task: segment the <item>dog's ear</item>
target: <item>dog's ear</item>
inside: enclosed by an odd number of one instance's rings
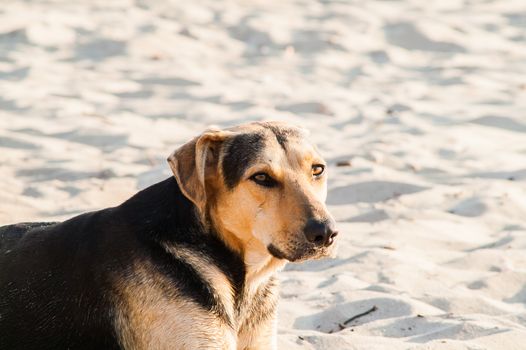
[[[230,131],[216,130],[209,130],[175,150],[167,159],[170,166],[182,192],[185,196],[195,204],[202,216],[206,207],[207,198],[205,181],[207,176],[216,173],[219,159],[219,150],[222,144],[226,139],[234,134]]]

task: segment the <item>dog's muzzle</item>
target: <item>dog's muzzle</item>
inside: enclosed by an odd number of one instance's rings
[[[323,220],[309,219],[306,224],[303,231],[304,238],[295,243],[289,242],[286,248],[277,247],[276,245],[270,244],[267,248],[271,255],[277,258],[292,261],[299,261],[311,259],[315,259],[329,256],[333,253],[335,240],[338,233],[334,227],[334,222],[331,220]]]

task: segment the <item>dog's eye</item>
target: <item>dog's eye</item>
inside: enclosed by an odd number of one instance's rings
[[[258,184],[259,185],[266,187],[273,187],[277,184],[276,180],[275,180],[267,174],[262,172],[252,175],[251,180]]]
[[[312,175],[315,177],[319,177],[323,174],[325,167],[324,165],[320,164],[316,164],[312,166]]]

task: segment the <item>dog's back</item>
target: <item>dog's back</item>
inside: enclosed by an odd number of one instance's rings
[[[110,302],[103,294],[109,285],[100,269],[93,268],[93,261],[98,258],[97,250],[90,247],[94,241],[84,228],[96,229],[94,217],[101,213],[90,213],[74,218],[63,223],[24,223],[0,227],[0,349],[117,349],[118,345],[112,331]]]
[[[163,248],[163,242],[175,242],[189,249],[209,264],[208,270],[216,264],[218,272],[226,274],[225,281],[243,280],[243,263],[215,237],[207,235],[197,220],[190,203],[181,193],[173,177],[142,191],[120,206],[81,215],[60,223],[24,223],[0,227],[0,349],[54,349],[108,349],[137,348],[136,339],[130,340],[129,333],[138,331],[129,327],[130,317],[127,313],[128,303],[151,301],[152,295],[133,295],[124,299],[125,292],[161,288],[162,300],[168,297],[185,304],[195,305],[190,313],[207,315],[213,310],[220,310],[214,289],[195,270],[194,262],[170,254]],[[144,305],[140,315],[148,312],[149,305]],[[146,278],[139,278],[137,274],[145,274]],[[175,255],[185,252],[176,250]],[[160,281],[169,281],[166,286]]]
[[[30,222],[28,223],[22,223],[3,226],[0,227],[0,254],[3,254],[13,248],[20,239],[27,233],[33,229],[43,228],[57,224],[57,222]]]

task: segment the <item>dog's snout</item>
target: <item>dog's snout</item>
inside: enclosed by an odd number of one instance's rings
[[[308,241],[318,246],[328,246],[332,244],[334,240],[338,233],[334,228],[331,222],[322,221],[314,219],[309,219],[306,224],[304,229],[304,233]]]

